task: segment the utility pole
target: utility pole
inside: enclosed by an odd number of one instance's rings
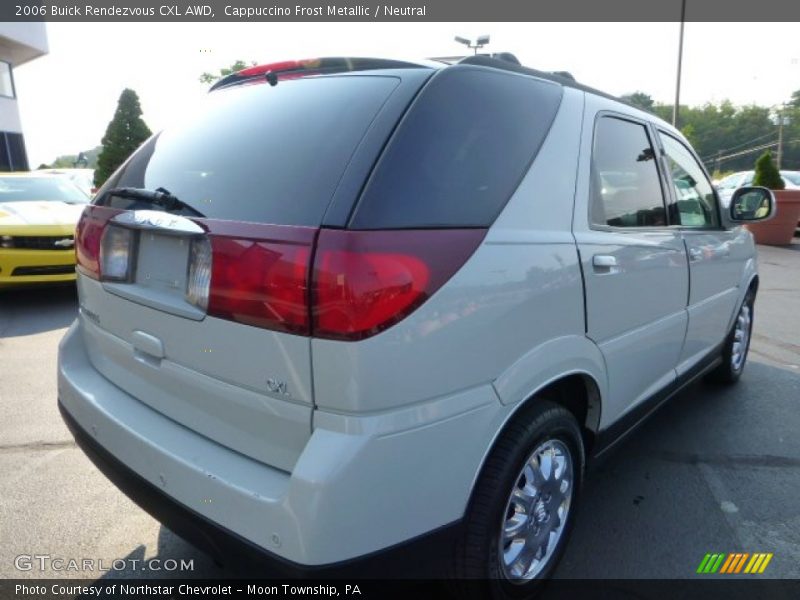
[[[672,125],[677,128],[678,124],[680,93],[681,77],[682,61],[683,45],[685,18],[686,0],[682,0],[681,9],[681,16],[679,40],[678,59],[677,67],[676,86],[675,101],[673,109],[672,121]]]
[[[785,103],[783,103],[780,110],[778,114],[778,123],[779,127],[778,134],[778,141],[776,163],[777,169],[780,170],[781,166],[783,150],[783,131],[784,119]]]

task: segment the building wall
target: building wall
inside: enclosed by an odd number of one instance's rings
[[[48,52],[48,46],[45,25],[44,23],[29,22],[31,23],[0,23],[0,62],[1,76],[5,74],[6,64],[11,67],[11,81],[13,81],[13,69]],[[0,171],[9,170],[28,170],[28,165],[17,102],[18,90],[14,89],[10,97],[0,94]]]

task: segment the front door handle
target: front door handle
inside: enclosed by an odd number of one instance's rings
[[[592,263],[596,270],[610,270],[618,265],[616,257],[609,255],[593,255]]]
[[[703,257],[703,252],[701,249],[697,248],[690,248],[689,251],[689,257],[691,261],[698,261],[702,259]]]

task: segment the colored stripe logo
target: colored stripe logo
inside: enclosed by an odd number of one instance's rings
[[[717,573],[724,574],[758,574],[763,573],[773,557],[773,553],[730,553],[726,554],[722,553],[708,553],[704,557],[697,569],[697,574],[713,574]]]

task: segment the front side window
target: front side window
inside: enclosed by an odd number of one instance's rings
[[[595,132],[592,161],[592,186],[591,219],[593,224],[617,227],[657,227],[666,225],[666,215],[654,150],[645,127],[641,124],[613,117],[603,117],[598,121]]]
[[[14,98],[14,92],[11,71],[11,67],[9,63],[0,60],[0,96],[5,97]]]
[[[680,225],[692,227],[719,227],[719,222],[716,207],[716,200],[712,186],[699,164],[687,148],[680,142],[668,135],[661,134],[661,139],[664,147],[668,168],[671,174],[677,200],[676,204],[677,220]]]

